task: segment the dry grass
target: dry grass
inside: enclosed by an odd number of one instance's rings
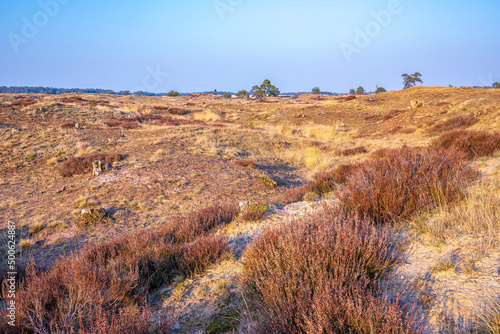
[[[500,334],[500,304],[497,303],[485,311],[480,317],[480,321],[479,326],[481,333],[494,334]]]
[[[420,233],[428,234],[436,240],[440,242],[444,242],[458,234],[465,233],[476,238],[480,237],[483,241],[481,244],[484,250],[493,249],[500,245],[500,201],[499,184],[492,181],[484,180],[479,184],[467,190],[462,201],[453,206],[448,206],[442,207],[435,213],[429,217],[425,216],[412,222],[411,226]]]
[[[392,246],[388,229],[378,229],[368,220],[350,216],[329,209],[268,230],[258,239],[248,247],[244,255],[242,272],[240,278],[245,294],[245,298],[261,321],[259,331],[263,333],[366,333],[370,332],[383,333],[411,333],[418,332],[418,325],[411,315],[398,306],[397,302],[381,298],[377,291],[377,279],[393,264],[394,258],[390,255]]]

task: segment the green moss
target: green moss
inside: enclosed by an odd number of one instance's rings
[[[240,320],[240,315],[237,310],[233,310],[219,317],[215,322],[208,326],[206,328],[207,333],[212,334],[219,333],[223,333],[234,330],[238,327]]]

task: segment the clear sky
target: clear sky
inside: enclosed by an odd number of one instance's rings
[[[187,92],[214,90],[236,92],[268,79],[282,91],[310,91],[315,85],[326,91],[345,92],[360,85],[367,90],[374,90],[377,84],[391,90],[402,88],[402,73],[420,72],[425,85],[483,86],[500,80],[500,1],[374,0],[181,0],[108,1],[86,0],[1,0],[0,5],[0,86],[46,86],[62,88],[98,88],[135,91],[140,88],[154,92],[180,91]]]

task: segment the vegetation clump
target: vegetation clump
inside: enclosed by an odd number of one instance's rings
[[[57,170],[60,176],[65,177],[70,177],[76,175],[88,173],[92,173],[92,163],[97,160],[103,161],[111,164],[115,162],[119,161],[125,158],[125,156],[117,153],[97,153],[89,155],[85,157],[72,157],[68,159],[61,163]]]
[[[491,156],[496,152],[500,150],[500,133],[491,133],[484,131],[455,130],[443,134],[433,142],[433,146],[440,149],[455,150],[465,155],[466,159],[475,159],[484,156]]]
[[[283,224],[265,231],[263,235],[248,247],[243,259],[243,267],[240,276],[246,299],[262,321],[259,325],[262,332],[277,333],[418,333],[419,325],[412,313],[399,306],[397,301],[390,301],[379,292],[378,279],[395,263],[395,258],[390,251],[394,248],[388,229],[375,226],[369,219],[363,219],[327,208],[324,211]]]

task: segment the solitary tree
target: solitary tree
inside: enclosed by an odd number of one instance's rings
[[[350,90],[349,94],[352,95],[356,94],[356,93],[355,89],[350,89]]]
[[[312,90],[312,94],[320,94],[320,88],[318,87],[314,87]]]
[[[406,74],[402,74],[402,76],[404,80],[403,85],[404,83],[404,89],[411,88],[416,86],[416,83],[423,83],[422,79],[419,78],[422,76],[419,72],[415,72],[414,74],[410,75]]]
[[[268,96],[278,96],[279,94],[279,89],[271,84],[270,80],[267,79],[263,81],[263,83],[259,86],[257,85],[253,86],[250,92],[253,96],[257,98],[261,98],[267,95]]]
[[[388,91],[384,88],[382,87],[378,87],[377,85],[376,91],[377,95],[379,93],[383,93]]]
[[[356,91],[357,96],[358,95],[362,95],[365,94],[365,91],[363,87],[361,86],[359,86]]]
[[[173,90],[171,91],[168,93],[167,92],[167,96],[172,96],[170,97],[180,96],[180,93],[176,91]]]
[[[500,82],[494,82],[492,85],[493,88],[500,88]]]
[[[214,89],[214,94],[217,95],[217,91],[218,90]]]
[[[240,98],[244,98],[248,99],[249,97],[249,93],[245,90],[241,90],[235,95]]]

